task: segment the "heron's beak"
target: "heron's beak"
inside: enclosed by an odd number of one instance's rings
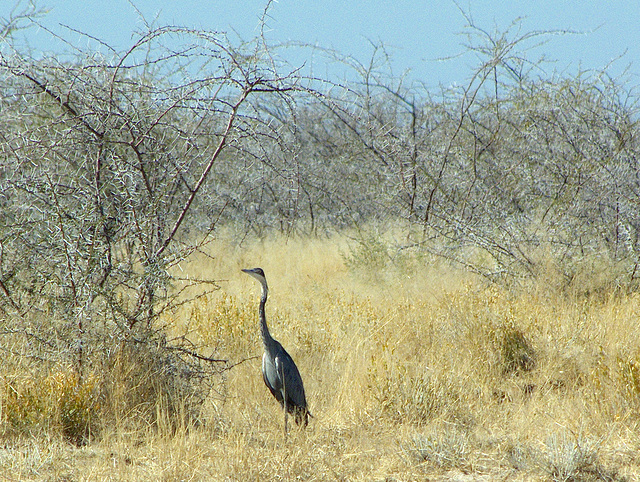
[[[253,277],[258,279],[258,276],[256,272],[255,268],[253,269],[241,269],[243,272]]]

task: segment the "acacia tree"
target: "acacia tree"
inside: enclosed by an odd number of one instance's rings
[[[390,259],[409,248],[429,252],[463,266],[496,282],[543,275],[551,260],[567,285],[577,281],[581,270],[595,259],[605,260],[596,269],[610,271],[613,263],[617,271],[606,276],[611,281],[633,286],[638,278],[638,187],[637,99],[632,89],[603,73],[580,73],[574,78],[545,73],[543,60],[530,61],[527,49],[547,40],[549,32],[521,32],[517,22],[504,32],[483,30],[468,17],[468,48],[480,61],[465,86],[443,89],[437,98],[418,84],[409,84],[385,71],[384,47],[376,45],[370,63],[349,60],[360,80],[319,99],[323,109],[315,108],[297,131],[309,159],[322,158],[324,166],[316,166],[321,193],[332,187],[345,206],[359,206],[346,212],[356,223],[385,217],[397,226],[397,220],[405,220],[405,238],[387,253]],[[358,189],[338,188],[341,179],[356,182]],[[377,241],[365,233],[360,242],[372,241],[375,250]]]
[[[280,75],[262,39],[234,45],[224,34],[170,27],[145,31],[126,51],[117,51],[101,43],[100,53],[75,49],[68,55],[36,59],[7,42],[0,52],[0,77],[2,81],[0,128],[0,308],[6,317],[2,333],[12,337],[5,349],[21,337],[26,355],[73,365],[81,378],[88,368],[109,358],[120,343],[153,347],[159,353],[146,357],[183,368],[172,370],[160,365],[158,373],[180,373],[193,382],[203,362],[224,362],[198,353],[185,336],[168,341],[159,320],[164,312],[217,286],[214,279],[182,279],[173,268],[206,243],[233,195],[218,192],[228,168],[221,166],[238,153],[255,157],[278,149],[278,128],[255,107],[270,97],[284,103],[298,87],[295,74]]]

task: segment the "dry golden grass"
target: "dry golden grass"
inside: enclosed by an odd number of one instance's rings
[[[145,426],[122,422],[102,429],[100,439],[78,449],[48,432],[7,434],[0,452],[0,473],[8,480],[577,480],[637,480],[640,476],[640,294],[617,294],[588,298],[556,293],[545,285],[509,292],[428,259],[408,259],[393,265],[371,253],[366,256],[345,237],[336,236],[323,240],[274,238],[235,245],[229,232],[210,246],[214,260],[203,257],[180,267],[192,277],[219,277],[222,290],[194,302],[165,321],[178,332],[188,327],[192,339],[233,362],[250,359],[228,371],[224,392],[211,394],[203,409],[204,425],[196,427]],[[261,346],[257,323],[258,284],[239,269],[261,266],[271,286],[267,314],[272,334],[289,350],[303,377],[313,418],[307,431],[294,430],[284,440],[282,413],[262,382],[260,365]],[[4,424],[11,400],[6,385],[2,395]],[[18,375],[16,367],[3,373],[5,381]]]

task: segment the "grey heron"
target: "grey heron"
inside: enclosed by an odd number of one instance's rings
[[[271,336],[266,321],[265,306],[268,294],[268,287],[265,275],[261,267],[252,269],[242,269],[242,271],[258,280],[262,287],[262,291],[259,309],[260,328],[264,349],[262,360],[262,372],[264,382],[284,410],[284,432],[287,433],[287,415],[292,414],[297,425],[307,426],[309,413],[302,379],[295,363],[291,357],[278,341]]]

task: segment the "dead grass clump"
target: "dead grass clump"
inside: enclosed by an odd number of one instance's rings
[[[459,396],[454,392],[452,387],[443,386],[441,382],[428,377],[421,378],[405,377],[378,377],[373,372],[369,386],[377,406],[378,416],[386,418],[398,424],[408,424],[423,425],[440,416],[450,416],[457,411]]]
[[[99,377],[93,374],[80,379],[77,373],[68,367],[53,367],[46,376],[41,370],[31,374],[29,378],[20,377],[4,378],[2,407],[3,427],[5,432],[22,435],[38,433],[59,435],[75,445],[84,445],[98,434],[100,406],[98,394],[99,390]]]
[[[554,433],[545,440],[545,444],[541,454],[542,467],[554,481],[589,480],[614,480],[605,474],[598,464],[598,443],[591,438],[575,437]]]
[[[152,426],[156,427],[165,426],[171,429],[198,424],[200,419],[200,409],[209,392],[209,381],[206,376],[213,378],[217,375],[212,372],[208,374],[198,364],[197,360],[185,359],[181,357],[179,352],[169,349],[161,340],[157,342],[122,342],[105,364],[102,375],[101,394],[104,407],[101,413],[104,423],[127,427]]]
[[[640,360],[635,357],[631,357],[622,355],[618,355],[616,360],[617,370],[617,385],[622,387],[622,395],[631,405],[640,407]]]
[[[535,364],[536,354],[529,340],[522,330],[512,325],[508,324],[502,326],[500,330],[496,332],[496,340],[501,356],[502,374],[507,375],[530,371],[535,368]]]
[[[420,463],[426,463],[439,469],[443,470],[458,469],[465,472],[472,470],[472,452],[477,449],[471,441],[469,431],[454,424],[438,424],[430,429],[427,433],[413,436],[409,447],[405,449],[408,453]]]
[[[563,431],[550,433],[540,444],[533,446],[527,443],[521,443],[509,444],[505,449],[504,463],[519,473],[527,474],[537,479],[542,478],[556,482],[581,481],[609,481],[627,481],[625,477],[618,474],[618,470],[606,467],[602,460],[600,453],[603,443],[601,439]]]

